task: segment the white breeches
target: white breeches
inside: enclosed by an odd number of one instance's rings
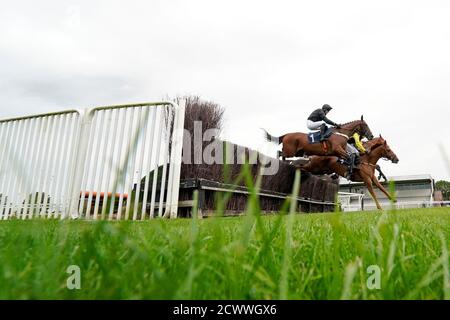
[[[310,120],[307,120],[307,128],[310,130],[317,130],[324,124],[326,123],[324,121],[320,121],[314,122]]]

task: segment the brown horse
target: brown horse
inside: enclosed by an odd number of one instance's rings
[[[271,135],[265,130],[267,140],[274,143],[283,144],[281,155],[284,159],[292,157],[300,157],[304,155],[313,155],[324,156],[333,155],[344,159],[348,158],[346,147],[347,142],[354,133],[358,133],[360,136],[368,138],[370,140],[374,138],[367,124],[361,115],[361,120],[352,121],[343,125],[339,128],[332,128],[332,135],[323,143],[310,144],[308,140],[308,134],[302,133],[300,132],[287,134],[280,137],[275,137]]]
[[[371,195],[375,202],[378,209],[383,210],[375,194],[372,183],[373,183],[391,200],[395,201],[375,176],[376,164],[380,158],[386,158],[390,160],[394,163],[398,163],[399,159],[391,149],[385,140],[381,136],[364,144],[367,150],[371,150],[370,153],[361,156],[361,163],[357,168],[351,177],[351,181],[358,182],[364,182]],[[315,174],[327,174],[336,173],[343,177],[345,177],[347,173],[347,166],[340,163],[338,157],[330,157],[312,156],[308,164],[300,166],[301,169]]]

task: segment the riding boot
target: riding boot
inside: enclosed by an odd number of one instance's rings
[[[321,136],[320,141],[322,142],[326,140],[326,139],[325,135],[328,129],[327,125],[323,124],[320,128],[320,134]]]
[[[348,171],[346,179],[348,180],[352,177],[354,166],[355,159],[355,155],[353,154],[352,153],[349,157],[349,162]]]

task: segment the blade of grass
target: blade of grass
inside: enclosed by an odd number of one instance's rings
[[[442,255],[441,260],[442,258],[443,276],[443,285],[444,299],[446,300],[450,300],[450,277],[449,262],[449,258],[447,246],[444,235],[440,234],[441,241],[442,247]]]
[[[343,288],[341,296],[341,300],[348,300],[352,299],[352,289],[353,281],[361,264],[361,261],[359,257],[356,260],[348,264],[345,269]]]
[[[292,196],[291,194],[290,210],[287,219],[285,235],[284,252],[280,280],[279,289],[280,287],[279,298],[280,300],[284,300],[288,299],[289,293],[289,277],[291,261],[292,241],[292,232],[296,210],[297,210],[297,202],[298,196],[300,189],[301,178],[301,174],[300,170],[296,170],[294,182]]]

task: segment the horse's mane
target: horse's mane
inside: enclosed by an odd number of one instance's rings
[[[355,121],[351,121],[343,124],[340,126],[344,126],[358,122],[363,122],[363,120],[353,120]]]
[[[372,150],[377,148],[383,145],[383,143],[379,143],[378,139],[380,139],[381,138],[377,137],[373,139],[368,141],[363,142],[364,147],[369,147],[373,148]],[[383,141],[385,141],[384,138]]]

